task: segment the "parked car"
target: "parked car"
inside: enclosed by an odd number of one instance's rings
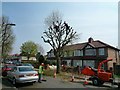
[[[32,67],[28,66],[16,66],[10,71],[9,71],[7,76],[9,77],[7,78],[11,80],[13,85],[17,85],[17,83],[22,83],[33,82],[31,83],[35,82],[34,83],[38,81],[38,72],[32,69]]]
[[[14,65],[21,65],[21,62],[17,60],[14,60],[12,61]]]
[[[12,64],[12,62],[13,61],[7,60],[3,63],[8,64]]]
[[[30,66],[34,69],[33,65],[29,63],[24,63],[21,65],[26,66]]]
[[[15,65],[11,64],[5,64],[2,68],[2,76],[7,76],[7,72],[11,70],[12,70],[12,67],[13,69]]]

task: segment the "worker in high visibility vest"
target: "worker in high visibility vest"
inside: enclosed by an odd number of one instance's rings
[[[44,63],[40,63],[42,64],[39,66],[39,72],[38,70],[39,77],[38,81],[40,84],[42,79],[43,73],[43,69]]]

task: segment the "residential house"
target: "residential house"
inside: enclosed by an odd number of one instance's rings
[[[16,60],[21,62],[28,61],[28,60],[27,56],[24,56],[20,54],[15,54],[11,55],[11,60]],[[33,56],[28,59],[31,61],[36,61],[36,57],[34,56]]]
[[[75,67],[79,65],[79,66],[83,67],[84,66],[90,66],[96,68],[98,67],[99,62],[100,62],[109,58],[111,58],[114,60],[110,61],[102,66],[105,69],[109,69],[110,67],[114,67],[117,63],[117,65],[120,64],[119,53],[119,49],[105,43],[99,40],[94,41],[93,38],[89,38],[88,41],[89,42],[75,44],[71,45],[68,45],[64,47],[63,52],[63,56],[61,58],[62,64],[65,64],[69,66],[75,66]],[[50,60],[55,60],[54,53],[53,55],[53,50],[51,49],[47,54],[47,59]]]

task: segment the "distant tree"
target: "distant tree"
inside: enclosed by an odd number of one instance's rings
[[[25,56],[27,56],[28,59],[28,61],[31,56],[35,56],[36,55],[38,51],[37,49],[37,47],[38,49],[37,44],[32,41],[27,41],[23,43],[20,49],[21,54]]]
[[[15,40],[15,35],[13,33],[12,26],[14,25],[10,25],[13,23],[10,22],[8,17],[4,16],[1,17],[2,21],[0,24],[0,53],[4,59],[5,58],[8,56],[8,53],[9,55],[12,50],[14,48],[12,46]]]
[[[56,58],[57,62],[57,73],[61,73],[60,72],[61,56],[63,55],[62,51],[63,52],[64,45],[65,46],[70,43],[74,40],[77,39],[78,36],[77,35],[73,28],[68,25],[69,24],[64,21],[64,22],[57,17],[59,17],[58,15],[60,14],[56,14],[54,11],[50,16],[49,15],[46,21],[48,22],[48,21],[52,22],[52,24],[48,24],[48,28],[46,31],[45,29],[44,36],[42,36],[43,39],[45,43],[48,43],[53,48],[54,54]],[[54,21],[54,18],[58,18],[56,19]]]
[[[36,58],[39,63],[39,64],[44,63],[45,59],[43,55],[39,54],[41,53],[39,51],[36,55]]]

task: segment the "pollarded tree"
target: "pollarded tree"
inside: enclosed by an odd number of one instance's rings
[[[27,41],[23,43],[20,49],[21,49],[21,54],[25,56],[27,56],[28,59],[28,61],[31,56],[35,56],[36,55],[38,51],[37,48],[38,48],[36,43],[35,43],[32,41]]]
[[[63,52],[62,54],[63,50],[64,46],[65,46],[70,43],[77,38],[78,35],[76,33],[72,27],[68,25],[69,24],[64,21],[63,23],[62,20],[57,20],[59,21],[53,21],[53,23],[49,26],[47,30],[45,30],[44,35],[45,36],[42,36],[43,39],[45,43],[46,43],[50,44],[53,49],[55,57],[57,61],[57,73],[60,73],[61,56],[62,56]],[[52,14],[51,17],[53,16]]]

